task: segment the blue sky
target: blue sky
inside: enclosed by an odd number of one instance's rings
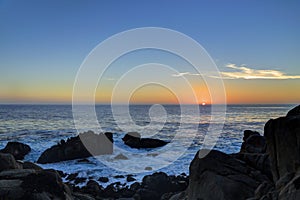
[[[11,100],[7,91],[13,88],[18,88],[26,93],[29,87],[38,86],[48,88],[52,84],[54,88],[64,87],[71,88],[77,71],[84,58],[96,45],[110,36],[119,32],[134,28],[150,26],[164,27],[179,31],[193,38],[201,44],[208,52],[222,71],[231,70],[226,67],[229,63],[239,66],[244,65],[255,70],[276,70],[291,75],[300,75],[299,59],[300,45],[299,37],[300,33],[300,2],[295,0],[287,1],[272,0],[274,1],[257,0],[233,1],[229,0],[193,1],[94,1],[30,1],[0,0],[0,91],[8,95],[5,101]]]

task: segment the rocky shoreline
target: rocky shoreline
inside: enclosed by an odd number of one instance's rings
[[[189,176],[184,175],[172,176],[159,172],[144,177],[141,183],[135,181],[133,176],[126,176],[127,182],[133,182],[130,186],[116,182],[109,185],[104,188],[92,179],[77,177],[77,174],[67,174],[51,169],[43,169],[34,163],[21,161],[30,150],[30,146],[20,143],[8,143],[6,147],[0,151],[0,199],[75,199],[82,200],[103,199],[144,200],[169,199],[174,200],[187,199],[194,200],[198,199],[205,200],[233,200],[238,199],[261,200],[287,200],[300,199],[300,105],[288,112],[286,116],[270,120],[266,123],[263,136],[257,132],[249,130],[245,131],[242,145],[239,153],[227,154],[214,150],[210,151],[206,157],[200,159],[197,153],[189,167]],[[61,142],[54,150],[60,152],[62,146],[64,151],[58,159],[50,153],[55,162],[61,160],[68,160],[64,152],[70,152],[65,143]],[[131,139],[128,144],[138,148],[149,140]],[[74,183],[84,182],[89,180],[84,187],[79,188]],[[98,182],[108,182],[108,177],[99,177]],[[78,140],[73,138],[68,141],[78,144]],[[159,141],[153,141],[160,145],[165,145]],[[111,134],[105,136],[111,141]],[[84,151],[83,157],[90,156]]]

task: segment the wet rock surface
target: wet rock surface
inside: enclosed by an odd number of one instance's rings
[[[62,140],[59,144],[55,145],[43,152],[37,161],[37,163],[41,163],[41,164],[58,162],[67,160],[80,159],[89,157],[93,155],[97,155],[112,154],[113,152],[113,138],[112,133],[108,132],[103,134],[96,134],[91,131],[82,133],[75,137],[70,138],[66,141]],[[86,148],[87,145],[89,149]]]
[[[136,149],[143,148],[154,148],[161,147],[169,143],[167,142],[162,140],[150,138],[141,138],[141,136],[139,133],[133,132],[131,133],[127,133],[123,138],[124,144],[125,144],[132,148],[138,148]]]
[[[66,174],[60,171],[43,169],[34,163],[16,161],[16,156],[9,153],[0,153],[0,199],[79,199],[83,200],[104,199],[151,200],[156,199],[169,200],[193,200],[197,199],[206,200],[236,200],[240,199],[257,200],[293,200],[300,199],[300,107],[298,106],[289,112],[287,116],[269,120],[266,124],[263,136],[254,131],[246,130],[240,152],[233,154],[227,154],[214,150],[210,151],[206,157],[200,158],[197,153],[190,165],[190,176],[184,174],[177,176],[168,175],[162,172],[158,172],[145,176],[141,183],[135,181],[134,175],[118,175],[121,181],[126,179],[127,183],[115,182],[104,187],[99,184],[109,182],[109,177],[98,177],[97,181],[78,176],[78,173]],[[70,144],[76,143],[77,139],[71,138]],[[76,184],[84,184],[83,188],[76,186]],[[132,136],[126,136],[125,140],[130,140]],[[135,138],[142,139],[137,134]],[[113,142],[111,133],[109,137]],[[67,141],[60,145],[66,145]],[[61,177],[65,177],[63,182]]]
[[[19,142],[8,142],[4,149],[0,150],[0,153],[8,153],[12,155],[13,155],[16,160],[23,160],[26,154],[27,155],[31,150],[30,146]]]

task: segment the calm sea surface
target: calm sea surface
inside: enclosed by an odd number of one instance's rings
[[[0,148],[4,147],[8,141],[17,141],[25,143],[31,146],[32,152],[24,159],[35,162],[43,151],[63,139],[76,135],[77,131],[74,125],[72,110],[72,105],[0,105]],[[168,141],[172,141],[176,134],[180,131],[183,136],[178,138],[178,142],[171,147],[170,156],[161,157],[161,162],[168,163],[170,157],[178,152],[184,152],[177,160],[158,170],[171,174],[188,173],[188,167],[195,154],[200,148],[209,126],[211,115],[211,106],[200,106],[200,116],[195,116],[191,110],[190,114],[181,112],[180,106],[174,105],[165,105],[164,107],[166,116],[160,116],[159,112],[148,112],[152,105],[131,105],[129,108],[131,118],[137,126],[142,127],[140,131],[143,137],[150,137],[157,138]],[[64,171],[68,173],[79,172],[79,176],[88,177],[92,177],[96,179],[101,176],[108,176],[111,182],[117,180],[112,177],[118,174],[134,174],[136,179],[139,180],[148,172],[136,173],[127,169],[129,161],[131,167],[135,165],[139,166],[142,158],[146,165],[154,169],[158,167],[152,159],[156,155],[154,150],[141,150],[131,149],[123,144],[121,139],[126,132],[124,128],[132,128],[126,119],[122,119],[114,120],[110,106],[106,105],[97,105],[95,108],[97,114],[97,118],[103,130],[113,132],[115,141],[116,149],[113,155],[104,156],[106,163],[113,161],[114,157],[123,152],[118,150],[119,149],[134,153],[135,156],[129,157],[125,162],[120,161],[119,166],[112,168],[98,161],[94,158],[89,158],[89,162],[67,161],[59,163],[40,165],[45,168],[53,168]],[[239,152],[244,130],[249,129],[263,133],[264,124],[271,118],[276,118],[284,115],[296,105],[227,105],[226,120],[221,134],[214,148],[227,153]],[[189,148],[180,149],[185,144],[189,144]],[[180,129],[181,123],[185,123],[184,130]],[[117,179],[121,182],[126,182],[126,179]],[[87,128],[78,131],[83,131],[89,128],[87,123]],[[196,131],[196,135],[191,136],[191,134]],[[158,115],[152,118],[153,113]],[[139,158],[139,152],[143,153]],[[151,127],[148,126],[151,120]],[[89,127],[92,131],[94,127]],[[169,152],[165,152],[167,156]]]

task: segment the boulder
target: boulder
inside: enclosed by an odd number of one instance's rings
[[[129,132],[131,133],[127,133],[122,139],[126,145],[130,146],[132,148],[154,148],[161,147],[169,143],[167,142],[162,140],[150,138],[141,138],[140,134],[135,132]]]
[[[4,149],[0,150],[1,153],[8,153],[12,154],[15,158],[17,160],[23,160],[25,155],[27,155],[31,150],[30,146],[19,142],[8,142]]]
[[[143,178],[141,186],[144,189],[148,191],[148,193],[154,192],[155,194],[159,196],[159,199],[163,194],[168,193],[177,193],[183,191],[187,188],[188,184],[188,178],[181,176],[169,176],[166,174],[162,172],[156,172],[151,175],[147,175]]]
[[[0,154],[0,172],[4,170],[15,169],[20,169],[23,167],[18,163],[17,163],[15,159],[11,154],[1,153]]]
[[[242,144],[240,152],[243,153],[265,153],[266,151],[266,142],[264,136],[261,136],[258,132],[249,130],[245,130],[243,139],[244,141]]]
[[[245,199],[253,197],[255,193],[256,188],[263,182],[271,182],[267,176],[263,174],[259,171],[249,166],[244,162],[224,153],[215,150],[211,150],[206,157],[199,159],[198,152],[190,165],[190,173],[188,193],[188,198],[191,199],[214,200],[234,200]]]
[[[55,145],[51,147],[42,153],[37,162],[42,164],[58,162],[67,160],[80,159],[92,156],[108,154],[113,154],[113,146],[112,141],[113,143],[112,133],[96,134],[91,131],[80,134],[80,135],[70,138],[66,141],[62,140],[60,144]],[[88,151],[84,144],[88,144]],[[92,151],[92,154],[89,152]]]
[[[266,139],[267,145],[267,151],[270,156],[271,168],[273,176],[274,181],[278,180],[286,174],[289,173],[294,173],[299,170],[300,164],[300,111],[299,106],[289,111],[286,117],[281,117],[276,119],[272,119],[267,122],[264,128],[264,135]]]
[[[21,169],[21,165],[19,166],[16,162],[14,158],[11,154],[6,154],[0,153],[0,165],[2,169],[0,172],[0,199],[72,199],[72,195],[68,187],[63,183],[61,178],[58,173],[54,170],[49,170]]]

